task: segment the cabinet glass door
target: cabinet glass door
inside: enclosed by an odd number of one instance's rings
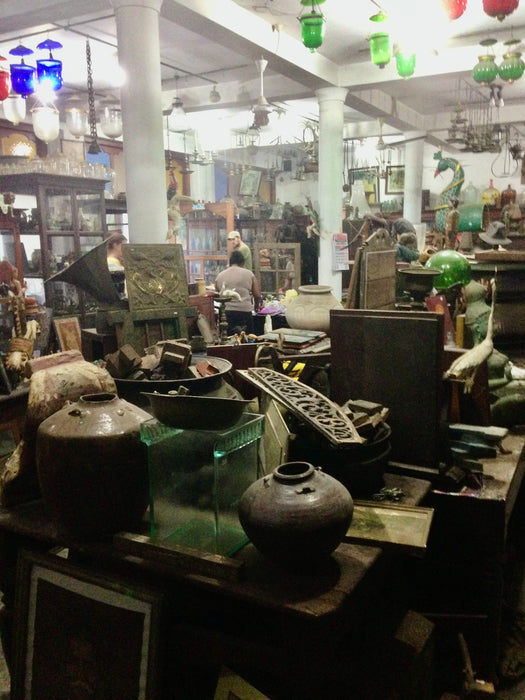
[[[77,197],[79,224],[79,232],[99,231],[103,231],[101,205],[101,199],[99,194],[95,193],[78,193]]]
[[[73,225],[72,202],[71,195],[67,190],[49,188],[45,190],[45,222],[46,228],[50,231],[60,231],[73,230]]]

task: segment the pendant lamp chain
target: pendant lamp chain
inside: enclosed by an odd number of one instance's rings
[[[89,116],[89,124],[92,141],[88,149],[88,154],[97,154],[101,152],[101,148],[97,140],[97,132],[96,117],[95,102],[93,84],[91,54],[89,40],[86,40],[86,53],[87,75],[88,98]]]

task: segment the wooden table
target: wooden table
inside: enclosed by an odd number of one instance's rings
[[[509,523],[517,502],[525,470],[525,440],[523,434],[509,434],[502,442],[505,452],[494,458],[483,459],[483,476],[481,488],[458,493],[449,493],[433,489],[422,504],[434,508],[434,516],[425,559],[418,562],[413,561],[409,576],[413,590],[413,607],[434,620],[439,620],[450,629],[463,631],[471,648],[474,664],[480,678],[495,680],[497,659],[500,648],[501,624]]]
[[[41,502],[34,502],[8,510],[0,510],[0,585],[8,612],[12,607],[16,556],[20,547],[42,550],[58,545],[68,546],[71,560],[81,562],[91,570],[149,585],[165,591],[167,608],[164,650],[167,657],[167,684],[186,688],[180,697],[203,699],[208,696],[202,688],[206,678],[224,664],[240,668],[252,682],[270,689],[273,699],[336,697],[331,690],[362,683],[364,666],[381,662],[368,652],[364,658],[365,640],[372,645],[371,636],[390,639],[404,612],[391,608],[386,616],[382,593],[392,561],[379,547],[342,543],[329,560],[314,568],[297,571],[284,570],[260,555],[252,545],[247,545],[236,556],[244,565],[242,580],[232,581],[175,569],[149,559],[122,554],[110,542],[84,543],[66,541],[58,535]],[[418,503],[429,490],[429,481],[387,475],[387,485],[400,485],[406,493],[405,504]],[[8,650],[9,620],[4,618],[4,646]]]

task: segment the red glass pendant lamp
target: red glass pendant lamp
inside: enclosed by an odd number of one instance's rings
[[[442,4],[448,15],[451,20],[458,19],[465,11],[467,4],[467,0],[441,0]]]
[[[483,8],[485,13],[492,17],[497,17],[498,21],[503,21],[504,18],[509,15],[517,9],[519,5],[519,0],[483,0]]]

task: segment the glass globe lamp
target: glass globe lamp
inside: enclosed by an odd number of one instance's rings
[[[20,95],[11,93],[2,104],[5,118],[12,123],[16,125],[23,121],[26,115],[26,100]]]
[[[472,78],[478,83],[483,86],[488,85],[496,79],[498,75],[498,68],[492,55],[483,55],[478,57],[478,62],[472,71]]]
[[[525,70],[525,64],[521,58],[521,53],[512,51],[504,54],[504,59],[499,67],[499,75],[501,79],[509,83],[512,83],[522,77]]]
[[[434,287],[438,290],[444,290],[458,283],[465,285],[471,280],[472,276],[471,266],[467,258],[457,251],[447,249],[439,251],[431,256],[424,265],[427,268],[441,271],[441,274],[434,279]]]
[[[42,106],[40,107],[36,107],[31,110],[32,114],[33,126],[34,133],[38,138],[46,143],[49,143],[57,138],[59,134],[59,112],[54,106]]]

